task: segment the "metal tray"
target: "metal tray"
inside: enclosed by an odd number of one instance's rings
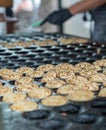
[[[47,107],[40,109],[40,111],[41,112],[37,111],[30,113],[21,113],[12,111],[9,109],[7,104],[1,102],[0,105],[2,108],[3,118],[3,122],[4,130],[35,130],[33,129],[40,130],[72,130],[70,129],[77,130],[86,130],[84,129],[93,130],[105,130],[106,128],[106,98],[100,98],[89,102],[84,103],[72,102],[63,107]],[[79,43],[81,44],[74,43],[69,45],[62,45],[60,44],[56,46],[44,46],[40,47],[40,46],[33,45],[29,47],[20,47],[18,46],[14,48],[8,48],[1,46],[0,49],[0,68],[5,68],[16,69],[23,66],[26,66],[34,68],[38,67],[39,65],[46,64],[52,64],[56,65],[56,64],[68,62],[69,63],[74,64],[85,61],[92,63],[94,61],[100,59],[105,59],[106,57],[106,44],[103,43],[89,42],[86,44]],[[35,38],[35,37],[39,39],[42,38],[49,38],[53,39],[58,40],[58,38],[62,36],[65,37],[69,37],[69,35],[53,34],[41,34],[39,35],[24,35],[20,37],[20,36],[11,35],[2,37],[1,40],[7,41],[10,45],[11,43],[17,40],[29,40]],[[32,120],[27,118],[31,116],[32,115],[30,114],[35,115],[36,118]],[[11,86],[11,82],[4,82],[7,84]],[[38,116],[41,115],[41,117]]]

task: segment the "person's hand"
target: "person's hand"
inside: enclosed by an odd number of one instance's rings
[[[46,22],[48,22],[52,24],[59,25],[63,24],[63,23],[71,17],[73,16],[71,13],[71,11],[70,13],[68,9],[60,9],[62,10],[55,11],[50,14],[42,21],[41,25],[42,25]]]

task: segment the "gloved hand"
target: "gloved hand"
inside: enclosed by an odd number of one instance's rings
[[[55,11],[50,14],[42,21],[41,25],[42,25],[46,22],[48,22],[52,24],[59,25],[60,25],[71,17],[73,16],[69,11],[68,9],[62,9],[58,11]]]

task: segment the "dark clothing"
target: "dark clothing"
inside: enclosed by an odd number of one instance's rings
[[[101,41],[106,42],[106,4],[105,4],[101,6],[93,10],[92,9],[93,18],[95,23],[94,28],[93,37],[92,35],[93,40],[97,41]]]
[[[6,8],[6,16],[11,17],[13,17],[13,12],[11,8]]]

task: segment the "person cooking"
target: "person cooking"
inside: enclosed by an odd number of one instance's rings
[[[95,23],[94,30],[92,35],[92,39],[96,41],[101,41],[106,42],[106,0],[83,0],[73,5],[68,7],[69,8],[60,9],[62,10],[57,10],[51,13],[42,21],[41,25],[42,25],[47,22],[52,23],[50,24],[60,25],[62,24],[67,20],[73,16],[79,13],[80,13],[91,10],[93,16],[94,22]]]

